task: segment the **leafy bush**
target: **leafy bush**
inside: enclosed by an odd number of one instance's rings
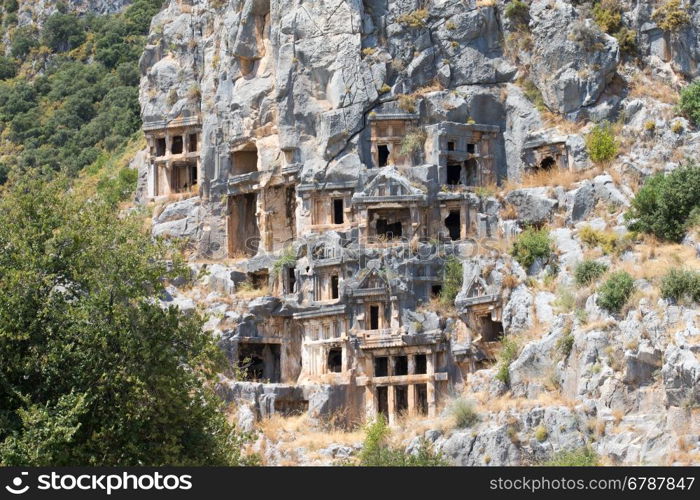
[[[559,452],[551,459],[542,463],[541,466],[557,466],[561,467],[568,466],[597,466],[599,463],[599,456],[588,446],[586,446],[575,450]]]
[[[676,32],[678,31],[690,23],[691,19],[685,7],[681,5],[680,0],[669,0],[652,13],[652,18],[663,31]]]
[[[505,16],[516,24],[519,25],[527,25],[529,21],[529,8],[528,4],[520,0],[511,0],[505,7],[504,12]]]
[[[4,80],[12,78],[16,75],[17,71],[17,63],[11,58],[4,56],[0,56],[0,80]]]
[[[586,138],[587,151],[592,161],[596,163],[604,163],[616,157],[618,150],[618,144],[615,138],[611,125],[607,121],[600,124],[596,125]]]
[[[534,434],[537,441],[542,442],[546,440],[548,436],[548,432],[545,426],[541,424],[535,429],[535,432]]]
[[[515,258],[517,262],[527,270],[535,261],[538,258],[548,259],[552,252],[552,243],[550,239],[549,232],[546,228],[539,229],[533,228],[528,228],[517,236],[514,242],[510,253]]]
[[[520,83],[522,88],[525,95],[533,104],[540,112],[544,112],[548,110],[542,94],[536,85],[529,79],[523,79]]]
[[[563,336],[558,339],[556,347],[566,358],[569,355],[572,349],[575,342],[575,338],[571,330],[568,330]]]
[[[84,25],[81,19],[77,16],[73,14],[65,14],[58,12],[48,17],[44,24],[41,40],[43,44],[55,52],[64,52],[72,49],[80,45],[84,42],[86,37]]]
[[[620,51],[625,54],[634,54],[637,50],[637,35],[635,30],[626,27],[622,27],[618,32],[614,34],[619,46]]]
[[[11,53],[13,57],[22,59],[26,57],[32,49],[38,46],[36,29],[32,26],[25,26],[15,29],[11,36]]]
[[[440,300],[446,305],[452,305],[463,284],[463,271],[462,264],[456,256],[451,256],[445,261],[443,273],[443,282],[440,294]]]
[[[602,231],[594,229],[590,226],[584,226],[579,232],[579,238],[590,247],[595,247],[600,246],[605,254],[611,254],[615,253],[618,247],[618,237],[615,233]]]
[[[693,223],[694,219],[691,215],[700,209],[700,167],[693,163],[677,168],[667,175],[661,172],[649,177],[642,188],[637,192],[631,203],[631,207],[625,215],[629,228],[634,231],[651,233],[662,239],[674,241],[681,241],[688,227]]]
[[[574,273],[576,283],[580,286],[585,286],[600,278],[607,270],[607,265],[603,263],[592,260],[585,260],[576,266]]]
[[[119,202],[128,199],[133,193],[136,187],[138,176],[138,170],[133,168],[125,167],[118,171],[117,177],[111,178],[105,178],[100,180],[97,185],[97,192],[101,195],[104,200],[114,206]]]
[[[697,80],[692,83],[681,90],[679,103],[678,105],[681,112],[696,125],[700,125],[700,80]]]
[[[634,290],[634,284],[633,279],[626,271],[619,271],[612,274],[598,290],[597,305],[611,312],[618,312],[628,301]]]
[[[700,272],[691,270],[679,269],[672,269],[662,278],[661,291],[662,297],[679,301],[686,299],[691,300],[696,302],[700,302]]]
[[[386,419],[383,414],[378,414],[376,418],[365,426],[365,438],[359,456],[359,466],[379,467],[402,466],[444,466],[448,464],[441,454],[433,452],[431,445],[423,439],[416,454],[407,454],[402,450],[391,447],[388,443],[390,432]]]
[[[479,417],[475,410],[473,403],[460,398],[455,400],[449,407],[449,413],[454,418],[456,427],[459,428],[468,428],[479,422]]]
[[[604,33],[612,34],[616,32],[620,29],[622,21],[622,13],[620,3],[616,0],[602,0],[601,2],[596,4],[593,9],[593,17],[596,23]]]
[[[502,342],[502,348],[499,355],[498,368],[495,378],[508,385],[510,381],[509,369],[512,362],[516,359],[519,350],[519,346],[516,341],[506,337]]]

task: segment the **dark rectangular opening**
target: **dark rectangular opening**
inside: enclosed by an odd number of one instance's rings
[[[389,240],[401,237],[402,235],[402,226],[401,222],[390,223],[385,219],[377,219],[377,235],[382,236]]]
[[[248,273],[248,279],[251,284],[255,289],[259,289],[263,288],[268,285],[269,275],[268,271],[260,271],[258,272],[254,272]]]
[[[184,149],[183,138],[184,137],[179,135],[177,136],[173,136],[172,138],[171,149],[171,153],[174,154],[182,154]]]
[[[427,374],[427,358],[425,354],[419,354],[415,356],[415,374]]]
[[[339,297],[339,277],[338,275],[335,275],[331,276],[331,298],[334,299],[338,299]]]
[[[455,241],[460,239],[461,234],[461,230],[460,211],[455,209],[454,211],[450,211],[448,216],[445,220],[445,225],[448,230],[449,234],[451,240]]]
[[[383,377],[388,376],[388,357],[384,356],[379,357],[374,357],[374,377]]]
[[[408,410],[408,386],[404,385],[394,386],[394,395],[395,411],[398,416],[404,413]]]
[[[198,149],[198,137],[196,133],[192,133],[194,134],[189,134],[189,152],[196,152]]]
[[[393,375],[399,376],[408,375],[408,356],[398,356],[394,358],[394,371]]]
[[[448,141],[447,144],[447,150],[450,151],[454,151],[455,149],[455,142],[453,141]]]
[[[300,400],[288,399],[284,399],[276,398],[274,401],[274,405],[275,413],[285,416],[290,416],[301,415],[307,412],[309,404],[307,400],[299,399]]]
[[[257,195],[253,193],[229,196],[229,216],[228,231],[229,257],[236,257],[243,254],[250,256],[257,254],[260,237],[256,214],[257,206]]]
[[[447,177],[446,181],[448,185],[457,185],[461,184],[461,176],[462,168],[460,164],[447,164]]]
[[[379,306],[375,305],[371,305],[370,308],[370,323],[369,321],[370,330],[375,330],[379,329]]]
[[[334,373],[340,373],[342,370],[342,348],[333,348],[329,350],[327,359],[328,371]]]
[[[280,345],[275,344],[241,343],[238,349],[238,365],[243,373],[245,380],[252,381],[259,381],[268,380],[273,383],[278,383],[280,380]]]
[[[258,160],[257,149],[253,149],[251,150],[245,150],[233,152],[231,155],[232,165],[232,169],[231,171],[232,175],[240,175],[257,171],[257,162]]]
[[[333,218],[334,224],[344,224],[344,202],[342,198],[333,200]]]
[[[416,409],[418,414],[425,415],[429,414],[428,413],[427,384],[415,384],[415,395]]]
[[[431,297],[438,297],[441,295],[442,289],[442,285],[440,284],[436,284],[431,286]]]
[[[287,267],[288,284],[287,289],[287,293],[293,293],[296,281],[296,277],[295,268],[291,267],[289,267],[288,269]]]
[[[495,321],[492,320],[490,315],[485,315],[480,317],[481,335],[483,340],[489,342],[498,340],[502,338],[503,334],[503,327],[501,322]]]
[[[377,412],[384,415],[387,419],[389,414],[388,401],[388,386],[381,386],[376,388],[377,404]]]
[[[387,166],[390,154],[388,146],[383,144],[377,146],[378,150],[378,167],[382,167]]]
[[[471,154],[475,153],[475,144],[467,144],[467,153],[471,153]]]
[[[196,164],[188,163],[184,164],[178,163],[173,166],[171,182],[171,190],[177,193],[186,191],[193,186],[197,184],[197,168]]]
[[[165,156],[166,152],[166,139],[164,138],[157,138],[156,141],[156,156],[159,157]]]

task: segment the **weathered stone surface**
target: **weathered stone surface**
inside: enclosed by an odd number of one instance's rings
[[[540,224],[551,219],[553,211],[558,205],[558,201],[549,197],[549,193],[547,188],[525,188],[516,190],[507,193],[506,201],[513,206],[514,206],[517,212],[518,220],[526,224]]]
[[[670,345],[664,354],[664,362],[662,370],[662,375],[665,388],[666,397],[668,404],[673,406],[696,405],[700,402],[700,363],[696,354],[689,350]]]

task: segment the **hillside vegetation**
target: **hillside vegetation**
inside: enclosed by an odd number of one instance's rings
[[[121,148],[140,127],[138,95],[139,72],[138,61],[144,45],[151,18],[160,8],[163,0],[137,0],[121,14],[102,16],[93,15],[79,16],[62,8],[45,21],[41,30],[32,25],[17,27],[12,2],[4,2],[3,29],[11,42],[0,62],[0,183],[5,182],[10,172],[36,168],[46,172],[62,171],[73,176],[98,159],[102,153],[111,153]]]

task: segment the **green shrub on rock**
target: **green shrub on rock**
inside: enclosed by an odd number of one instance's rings
[[[680,98],[678,106],[680,111],[685,115],[696,125],[700,125],[700,80],[696,80],[691,84],[682,89],[680,93]]]
[[[519,234],[514,242],[511,250],[511,254],[521,266],[527,269],[534,263],[537,258],[549,258],[552,252],[552,243],[550,239],[549,232],[546,228],[539,229],[533,228],[529,228]]]
[[[587,151],[592,161],[596,163],[604,163],[609,161],[617,156],[618,148],[618,144],[611,125],[607,121],[600,124],[596,125],[586,138]]]
[[[610,275],[609,279],[598,289],[598,294],[597,305],[611,312],[619,312],[621,308],[625,305],[631,296],[634,290],[634,282],[632,277],[625,271],[619,271]]]
[[[607,266],[603,263],[592,260],[585,260],[576,266],[574,273],[576,283],[580,286],[586,286],[602,276],[607,270]]]
[[[700,302],[700,272],[691,270],[679,269],[672,269],[662,278],[661,291],[662,297],[679,301],[685,299],[691,300],[695,302]]]
[[[649,177],[642,188],[638,191],[632,201],[630,210],[624,215],[631,230],[653,234],[659,238],[674,241],[681,241],[688,228],[696,222],[696,215],[700,209],[700,167],[693,163],[674,169],[668,176],[661,172]]]

